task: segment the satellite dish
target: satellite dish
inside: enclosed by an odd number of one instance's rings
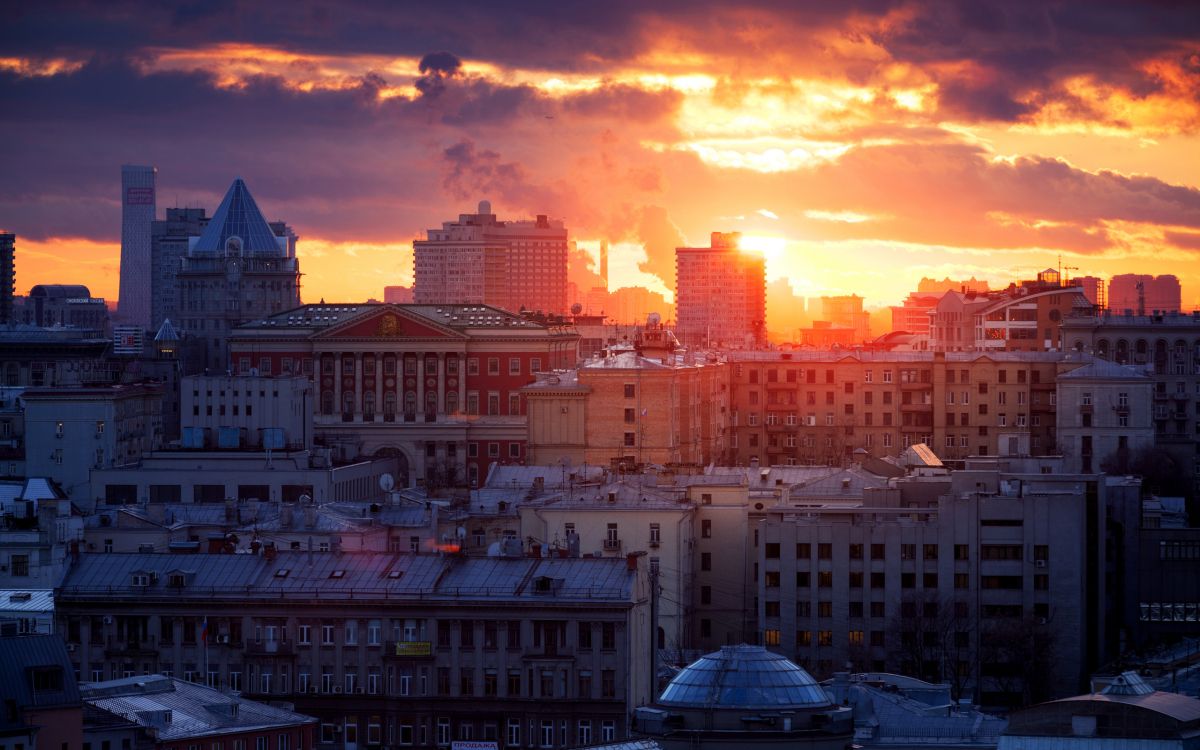
[[[298,499],[301,504],[307,504],[312,502],[312,497],[307,494],[301,494]]]
[[[384,473],[379,478],[379,487],[385,492],[390,492],[395,486],[395,481],[393,476],[389,473]]]
[[[467,535],[467,532],[464,526],[459,526],[456,530],[457,539],[462,540],[466,539]]]
[[[581,304],[577,302],[571,306],[571,311],[573,315],[578,315],[582,312],[583,308]]]

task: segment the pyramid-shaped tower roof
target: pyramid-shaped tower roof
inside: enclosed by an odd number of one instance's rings
[[[168,342],[179,342],[179,337],[171,321],[168,318],[163,321],[158,330],[154,339],[158,343]]]
[[[233,182],[211,220],[192,248],[193,252],[224,254],[279,254],[281,250],[278,239],[263,216],[243,180],[239,176]],[[231,237],[240,240],[240,250],[226,249]]]

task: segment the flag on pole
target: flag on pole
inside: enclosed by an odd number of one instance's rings
[[[200,640],[201,644],[207,644],[208,640],[208,627],[207,616],[205,616],[202,621],[201,627]]]

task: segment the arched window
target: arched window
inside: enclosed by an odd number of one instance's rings
[[[448,414],[456,414],[459,410],[458,395],[456,391],[451,391],[446,394],[446,410]]]
[[[1104,338],[1097,340],[1095,352],[1097,356],[1106,359],[1110,356],[1110,345],[1108,340]]]
[[[404,399],[404,410],[406,415],[414,415],[416,412],[416,398],[415,393],[411,391],[406,391]]]
[[[394,421],[396,412],[397,400],[396,394],[390,391],[385,394],[384,401],[384,420],[389,422]]]
[[[376,404],[374,392],[369,391],[364,394],[364,400],[363,415],[364,421],[374,421]]]
[[[342,400],[342,412],[344,421],[348,421],[353,418],[354,408],[354,393],[347,391],[343,393]]]
[[[332,415],[334,410],[334,393],[331,391],[322,391],[322,413],[325,415]]]
[[[425,412],[428,414],[437,414],[437,395],[436,391],[430,390],[425,393]]]

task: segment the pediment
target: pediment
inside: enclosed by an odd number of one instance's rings
[[[319,333],[313,338],[321,340],[354,339],[376,339],[391,340],[414,339],[466,339],[464,334],[416,314],[398,305],[379,305]]]

